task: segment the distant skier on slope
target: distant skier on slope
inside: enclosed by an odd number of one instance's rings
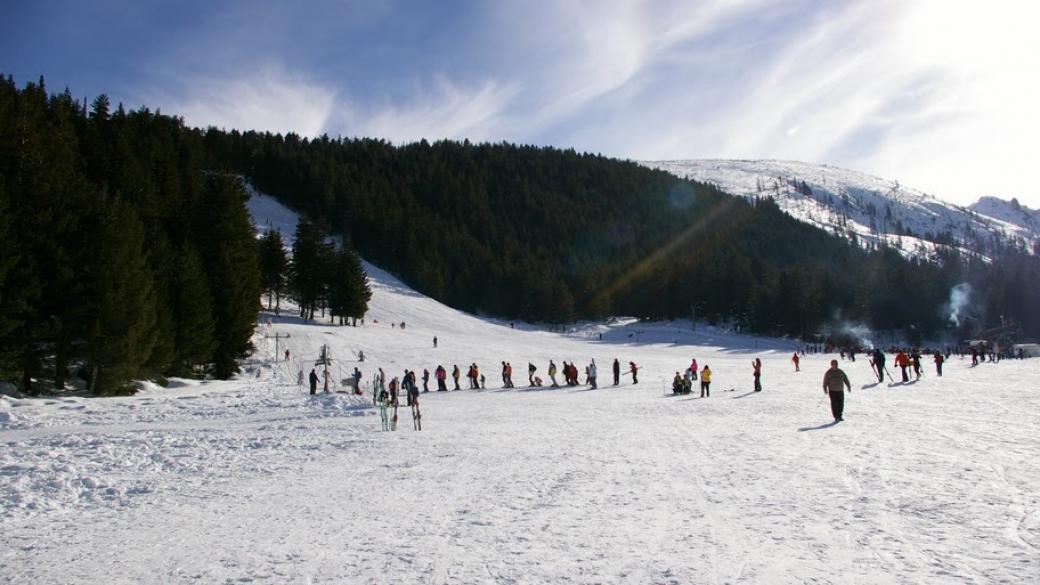
[[[552,382],[552,387],[556,388],[559,387],[555,377],[557,373],[557,366],[551,359],[548,368],[548,374]]]
[[[935,364],[937,376],[942,378],[942,372],[944,360],[944,355],[937,350],[934,354],[933,359]]]
[[[799,365],[800,363],[800,358],[797,352],[795,352],[792,357],[792,361],[794,365],[796,373],[800,371]]]
[[[529,369],[528,367],[529,375],[529,385],[534,387],[534,382],[533,378],[537,368],[534,364],[529,362]]]
[[[629,372],[632,376],[633,380],[633,384],[638,384],[637,374],[639,369],[634,362],[630,361],[630,368]]]
[[[700,378],[701,398],[705,398],[710,397],[710,385],[712,376],[712,372],[707,364],[705,364],[700,374]]]
[[[597,367],[594,359],[592,359],[589,367],[588,368],[588,377],[591,384],[592,389],[597,389]]]
[[[762,392],[761,379],[761,360],[757,357],[752,363],[753,368],[754,388],[755,392]]]
[[[835,422],[843,421],[844,391],[846,388],[851,393],[851,385],[847,376],[838,366],[838,360],[831,360],[831,367],[825,374],[823,381],[823,389],[825,393],[829,395],[831,410]]]
[[[453,370],[452,375],[454,382],[454,390],[460,390],[459,381],[461,376],[461,372],[457,364],[455,364]]]
[[[614,378],[614,386],[618,386],[620,382],[620,364],[617,358],[614,358],[612,369]]]
[[[317,387],[319,379],[315,369],[312,368],[312,370],[309,375],[310,391],[310,395],[316,395]]]

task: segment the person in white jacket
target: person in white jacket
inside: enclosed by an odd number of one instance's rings
[[[597,367],[593,358],[588,371],[589,379],[592,389],[597,389]]]

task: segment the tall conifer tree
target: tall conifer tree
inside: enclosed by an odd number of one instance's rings
[[[200,251],[205,265],[212,295],[216,330],[216,349],[214,355],[214,375],[223,379],[238,371],[236,360],[245,357],[252,348],[251,337],[255,326],[260,296],[260,277],[254,228],[244,203],[249,199],[239,178],[229,175],[213,174],[206,177],[201,210],[203,215],[196,220],[201,236]]]
[[[89,354],[90,388],[96,394],[114,394],[129,391],[129,381],[141,375],[155,343],[155,311],[152,275],[145,261],[144,248],[145,242],[144,229],[135,212],[128,204],[116,198],[107,198],[102,204],[102,216],[95,239],[95,261],[91,269],[93,313],[93,322],[88,334]]]

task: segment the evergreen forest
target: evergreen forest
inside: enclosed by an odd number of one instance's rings
[[[231,376],[248,352],[261,300],[276,308],[288,294],[306,319],[326,315],[345,324],[363,316],[370,296],[360,256],[390,271],[422,293],[468,312],[556,324],[620,314],[652,319],[690,318],[735,324],[746,331],[816,340],[843,323],[861,323],[875,330],[898,332],[912,342],[969,335],[971,329],[1015,319],[1028,337],[1040,334],[1040,260],[1021,250],[1005,249],[992,264],[944,250],[929,261],[906,259],[893,250],[868,251],[786,216],[771,199],[751,201],[629,162],[557,148],[448,141],[395,145],[383,140],[299,136],[186,127],[182,119],[141,108],[130,112],[101,95],[87,103],[65,92],[49,94],[42,79],[19,89],[9,76],[0,80],[0,377],[30,392],[40,379],[61,389],[74,377],[96,394],[126,393],[132,380],[173,376]],[[256,234],[245,205],[248,197],[242,178],[304,215],[288,257],[283,233]],[[964,281],[974,286],[975,320],[954,330],[946,307],[951,288]],[[332,233],[345,245],[330,244]]]

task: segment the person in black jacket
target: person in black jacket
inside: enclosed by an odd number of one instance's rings
[[[312,368],[312,370],[309,375],[310,389],[310,394],[312,395],[316,394],[317,386],[319,379],[318,375],[316,373],[315,369]]]
[[[615,358],[612,368],[614,380],[614,386],[618,386],[620,382],[620,364],[617,358]]]

